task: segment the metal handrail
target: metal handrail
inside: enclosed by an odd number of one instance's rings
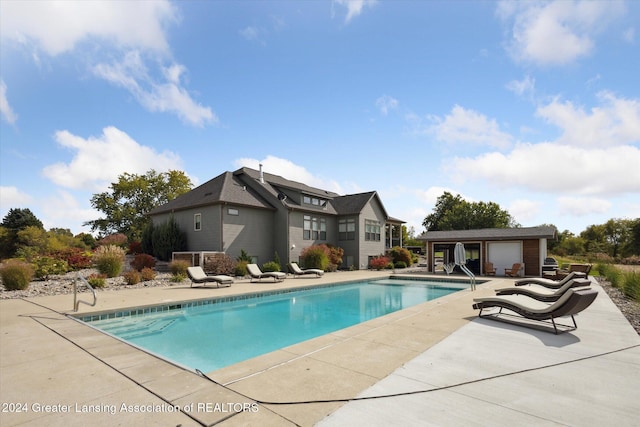
[[[73,286],[74,296],[74,312],[78,312],[79,304],[82,303],[86,304],[92,307],[96,305],[97,301],[97,297],[96,293],[94,289],[85,278],[78,273],[77,278],[74,282]],[[77,279],[81,279],[84,283],[91,291],[93,295],[93,304],[82,300],[77,300]]]

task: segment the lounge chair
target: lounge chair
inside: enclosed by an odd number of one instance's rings
[[[525,295],[540,301],[547,302],[552,302],[556,301],[568,290],[572,288],[585,287],[589,287],[591,284],[590,280],[586,279],[574,279],[567,282],[561,287],[556,289],[552,289],[537,285],[512,287],[499,289],[496,289],[496,295]]]
[[[521,267],[521,263],[514,263],[510,269],[506,268],[505,269],[505,276],[513,277],[517,277],[518,275],[518,273]]]
[[[492,262],[486,262],[484,265],[484,274],[490,276],[495,276],[496,274],[496,270]]]
[[[247,264],[247,271],[251,278],[251,283],[255,279],[260,280],[263,278],[272,278],[276,281],[282,281],[286,278],[286,274],[282,272],[262,272],[259,267],[255,264]]]
[[[288,264],[288,268],[290,272],[296,276],[300,276],[314,274],[318,277],[322,276],[325,272],[321,269],[317,269],[313,268],[309,269],[301,269],[296,262],[292,262]]]
[[[187,268],[187,273],[191,281],[191,286],[192,288],[194,283],[203,284],[206,286],[207,283],[216,283],[217,287],[220,287],[220,285],[230,286],[234,281],[232,277],[225,275],[207,275],[202,268],[203,267],[196,266]]]
[[[595,299],[598,292],[593,289],[569,289],[555,303],[546,303],[521,295],[509,295],[480,298],[474,298],[473,309],[480,309],[479,317],[545,330],[549,331],[548,327],[542,326],[551,323],[555,334],[559,333],[558,325],[565,328],[559,332],[565,332],[577,329],[574,315],[587,308]],[[556,323],[555,319],[564,316],[571,316],[573,327]],[[515,322],[509,319],[519,317],[502,312],[503,308],[520,315],[522,319],[536,321],[531,323],[524,321]],[[483,310],[496,307],[500,309],[497,313],[483,314]]]
[[[562,279],[558,281],[546,278],[526,278],[515,281],[515,286],[521,286],[529,284],[534,284],[543,286],[549,288],[557,289],[561,287],[568,282],[574,279],[578,278],[582,278],[586,277],[584,273],[576,272],[572,272]]]

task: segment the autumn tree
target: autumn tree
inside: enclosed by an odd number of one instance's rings
[[[123,233],[131,240],[139,240],[143,230],[147,223],[146,213],[155,208],[191,190],[192,186],[191,180],[181,171],[171,171],[159,173],[154,170],[150,170],[144,175],[126,173],[119,176],[118,182],[112,183],[108,191],[96,194],[91,199],[91,204],[93,208],[104,213],[105,217],[89,221],[82,224],[90,226],[92,231],[98,231],[102,236],[117,233]]]

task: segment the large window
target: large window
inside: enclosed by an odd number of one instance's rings
[[[304,215],[303,220],[303,240],[326,240],[326,222],[325,218],[321,218],[313,217],[309,215]]]
[[[196,231],[200,231],[202,226],[201,215],[200,213],[196,213],[198,214],[194,214],[194,230]]]
[[[338,225],[338,240],[355,240],[355,229],[356,231],[355,223],[355,219],[352,218],[348,219],[340,219]]]
[[[379,221],[369,220],[365,220],[365,241],[381,241],[381,227]]]

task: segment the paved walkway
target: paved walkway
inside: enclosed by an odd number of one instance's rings
[[[477,318],[471,304],[473,297],[493,295],[493,289],[513,283],[506,279],[497,279],[479,286],[476,292],[463,291],[234,365],[202,376],[174,365],[68,318],[73,300],[72,295],[0,301],[0,425],[101,426],[145,424],[175,426],[227,425],[320,426],[382,425],[612,425],[638,425],[637,387],[640,382],[640,338],[602,290],[593,305],[577,317],[579,329],[560,336]],[[80,306],[83,313],[272,289],[284,286],[301,286],[387,275],[379,272],[328,273],[322,279],[290,278],[283,283],[237,281],[231,288],[195,289],[179,286],[100,293],[97,307]],[[352,398],[392,395],[399,396],[357,400]]]

